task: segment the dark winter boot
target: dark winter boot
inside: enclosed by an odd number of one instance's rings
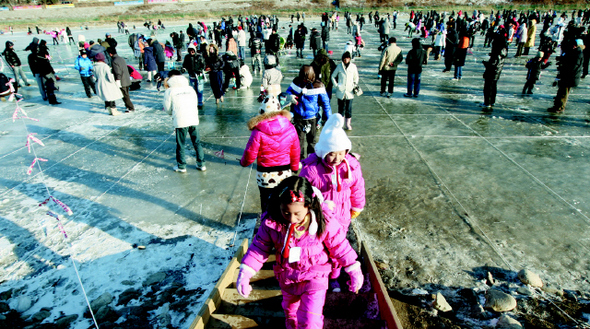
[[[55,95],[53,93],[52,95],[48,95],[48,98],[49,104],[53,105],[57,105],[62,103],[60,102],[58,102]]]

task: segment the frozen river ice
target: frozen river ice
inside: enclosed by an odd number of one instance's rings
[[[444,62],[431,59],[423,72],[420,98],[405,99],[406,64],[399,65],[394,94],[390,99],[379,96],[377,32],[367,24],[362,33],[367,45],[361,58],[355,59],[365,94],[353,100],[353,130],[348,132],[355,153],[359,153],[366,183],[367,206],[354,224],[378,260],[389,267],[383,275],[390,288],[477,287],[486,268],[496,268],[512,274],[525,267],[537,273],[549,286],[590,292],[588,252],[590,248],[590,133],[590,109],[587,79],[572,92],[564,115],[548,115],[557,88],[550,86],[555,76],[555,65],[544,72],[532,97],[520,94],[525,81],[527,57],[513,58],[516,49],[512,46],[498,85],[498,98],[493,112],[483,112],[479,105],[483,100],[483,61],[490,49],[482,48],[483,38],[477,35],[473,54],[468,54],[462,81],[451,81],[452,74],[442,73]],[[75,275],[66,257],[72,253],[91,300],[108,290],[124,290],[123,280],[140,282],[147,275],[193,264],[187,286],[211,288],[226,264],[212,261],[234,254],[233,242],[250,236],[260,208],[254,168],[242,168],[235,159],[240,157],[250,135],[245,122],[257,113],[258,77],[250,90],[230,91],[218,107],[207,85],[199,129],[206,153],[207,172],[194,171],[194,157],[189,163],[188,175],[173,173],[175,141],[170,117],[161,111],[163,93],[145,81],[140,90],[130,93],[137,113],[114,117],[108,116],[99,98],[86,99],[78,74],[73,68],[74,46],[50,46],[54,67],[61,78],[57,97],[63,104],[51,107],[41,100],[36,85],[21,90],[26,100],[20,104],[35,121],[12,120],[15,102],[0,102],[0,273],[3,282],[0,289],[20,287],[22,294],[44,289],[29,312],[33,313],[52,300],[55,305],[74,305],[81,315],[86,302],[80,297],[61,300],[77,289]],[[54,219],[45,215],[47,208],[37,206],[50,193],[73,209],[74,215],[61,217],[72,247],[63,239]],[[307,60],[295,59],[294,49],[281,59],[284,91],[302,64],[311,62],[311,52],[306,48]],[[119,53],[134,65],[125,35],[117,35],[116,28],[82,31],[75,27],[74,36],[83,32],[88,40],[102,38],[107,31],[117,36]],[[46,147],[35,146],[36,157],[48,159],[29,176],[25,172],[35,156],[25,146],[27,133],[36,133]],[[331,33],[330,48],[337,63],[349,37],[342,28]],[[0,36],[1,43],[13,39],[22,61],[27,61],[24,49],[32,37],[19,33]],[[405,55],[411,46],[399,24],[393,33]],[[69,284],[50,289],[51,278],[67,276]],[[162,42],[174,28],[172,23],[158,38]],[[133,244],[147,246],[145,254],[133,248]],[[319,21],[306,22],[306,27],[319,27]],[[59,206],[49,203],[51,211],[60,212]],[[224,159],[215,154],[223,149]]]

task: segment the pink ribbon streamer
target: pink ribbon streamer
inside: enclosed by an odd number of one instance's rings
[[[64,227],[63,226],[57,214],[54,213],[50,211],[49,210],[46,214],[50,216],[55,218],[57,220],[58,224],[57,224],[60,231],[64,236],[67,240],[68,237]]]
[[[27,113],[20,107],[18,103],[20,102],[20,100],[16,100],[17,106],[12,116],[13,122],[17,120],[18,119],[28,119],[34,121],[40,121],[37,119],[28,117]],[[22,116],[20,116],[18,115],[19,111],[24,115]]]
[[[26,145],[30,154],[31,150],[31,146],[30,141],[36,142],[37,143],[42,146],[45,146],[43,142],[34,136],[37,133],[29,133],[28,137],[27,135],[27,140]]]
[[[39,161],[47,162],[49,160],[45,159],[36,157],[32,162],[28,169],[27,174],[30,175],[32,173],[34,166],[38,160]]]
[[[224,159],[224,150],[219,151],[215,152],[215,156],[220,157],[218,158]]]
[[[57,204],[69,215],[73,215],[73,211],[66,205],[62,202],[56,198],[52,196],[51,196],[47,198],[42,202],[38,205],[41,206],[47,204],[49,200],[51,200],[55,202]]]

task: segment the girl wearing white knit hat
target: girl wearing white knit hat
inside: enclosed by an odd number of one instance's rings
[[[365,185],[360,163],[354,155],[350,153],[351,143],[343,129],[344,119],[340,114],[333,114],[328,120],[322,130],[318,142],[315,147],[315,153],[302,161],[302,169],[299,175],[308,179],[310,183],[321,191],[325,200],[333,202],[332,214],[329,219],[339,222],[344,231],[348,231],[351,221],[359,215],[365,206]],[[338,291],[337,283],[334,279],[338,278],[341,269],[335,265],[330,276],[332,289]]]

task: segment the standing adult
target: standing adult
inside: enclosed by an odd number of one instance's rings
[[[224,62],[220,55],[216,44],[212,43],[207,46],[207,51],[205,59],[206,67],[205,71],[209,73],[209,78],[212,91],[216,100],[216,103],[223,102],[223,76]]]
[[[157,71],[164,71],[165,67],[166,57],[163,46],[157,39],[153,38],[152,37],[150,45],[153,49],[153,51],[157,67]]]
[[[134,106],[130,99],[129,92],[129,87],[131,86],[131,82],[129,73],[126,62],[124,58],[118,55],[115,48],[109,48],[108,51],[112,59],[112,70],[115,80],[116,85],[119,87],[123,96],[123,100],[127,109],[127,112],[134,112]]]
[[[381,76],[381,96],[390,97],[393,93],[394,87],[394,83],[397,66],[402,62],[403,58],[402,51],[400,47],[398,47],[396,43],[397,39],[394,37],[390,37],[388,41],[388,46],[383,50],[380,61],[379,69],[379,73]],[[386,86],[388,87],[386,92],[385,90]],[[386,85],[389,82],[388,86]]]
[[[418,97],[420,91],[421,79],[422,67],[425,61],[426,57],[426,50],[424,50],[419,38],[414,38],[412,41],[412,49],[408,53],[406,57],[406,64],[408,65],[407,76],[407,92],[403,97]]]
[[[7,63],[10,65],[14,73],[17,85],[20,77],[26,86],[30,86],[30,85],[22,68],[22,64],[20,59],[14,50],[14,43],[11,41],[6,41],[5,45],[5,49],[2,54]]]
[[[172,43],[174,48],[176,49],[177,57],[176,61],[178,62],[182,61],[181,53],[183,45],[183,44],[178,33],[174,32],[173,31],[170,35],[170,36],[172,39]]]
[[[303,50],[305,42],[306,37],[303,29],[303,25],[302,24],[298,26],[298,27],[294,34],[294,40],[296,48],[296,57],[299,58],[303,58]]]
[[[529,51],[531,47],[534,47],[535,43],[536,34],[537,28],[535,19],[531,19],[530,22],[530,26],[528,27],[527,34],[527,39],[524,45],[524,50],[523,55],[529,55]]]
[[[188,54],[184,57],[183,67],[189,75],[189,80],[194,89],[197,94],[198,98],[198,106],[201,107],[203,106],[204,77],[205,62],[202,54],[196,50],[196,46],[191,43],[188,48]]]
[[[237,36],[238,56],[240,60],[244,61],[246,56],[245,54],[246,40],[246,34],[241,25],[239,25],[238,28]]]
[[[461,80],[462,78],[463,67],[465,64],[466,57],[470,41],[468,35],[465,34],[460,37],[460,41],[457,45],[453,60],[453,63],[455,67],[453,80]]]
[[[450,71],[454,61],[454,58],[458,43],[458,35],[454,27],[454,25],[451,20],[447,26],[447,31],[445,41],[444,55],[445,59],[445,67],[442,72],[448,72]]]
[[[37,56],[37,69],[42,79],[42,83],[46,93],[49,104],[53,105],[62,104],[56,100],[55,91],[57,89],[55,86],[56,79],[54,70],[50,62],[50,57],[46,41],[45,40],[41,40],[38,47]]]
[[[327,51],[329,51],[329,45],[328,45],[330,38],[330,29],[328,24],[326,23],[328,22],[324,22],[322,26],[321,36],[323,45],[323,49],[324,49]]]
[[[310,49],[311,47],[313,54],[314,59],[316,55],[318,50],[323,48],[322,47],[322,41],[320,33],[319,33],[315,27],[311,29],[310,40]]]
[[[571,88],[578,86],[583,70],[583,64],[584,56],[581,47],[583,43],[581,39],[576,39],[576,43],[570,44],[571,49],[563,49],[562,55],[557,58],[558,64],[558,90],[555,98],[553,107],[549,108],[547,112],[556,113],[563,113],[566,106]]]
[[[95,56],[94,61],[95,59],[94,69],[97,81],[96,86],[98,95],[105,103],[105,107],[109,112],[109,114],[115,116],[121,114],[116,108],[116,100],[121,99],[123,95],[119,87],[117,86],[114,75],[112,74],[111,67],[105,62],[106,58],[101,52]]]
[[[351,63],[351,55],[349,52],[345,52],[342,56],[342,62],[338,64],[331,77],[333,84],[336,85],[336,96],[338,99],[338,113],[344,116],[345,120],[345,125],[344,129],[352,130],[351,124],[352,110],[352,102],[354,98],[354,88],[358,85],[359,77],[357,68],[355,64]]]
[[[262,42],[260,38],[256,36],[255,32],[252,31],[250,36],[249,45],[251,53],[251,59],[252,71],[256,73],[261,73],[262,60],[261,56]]]
[[[71,45],[72,41],[75,45],[75,40],[73,38],[73,34],[70,28],[68,27],[66,27],[66,32],[68,39],[68,44]]]
[[[185,145],[187,134],[190,138],[196,153],[196,169],[202,171],[206,171],[204,152],[200,140],[198,127],[199,123],[197,100],[197,96],[194,90],[189,85],[189,81],[176,70],[170,71],[168,83],[169,87],[166,91],[164,97],[164,108],[168,114],[172,115],[174,125],[176,134],[176,158],[177,164],[173,169],[174,171],[184,173],[186,172]]]

